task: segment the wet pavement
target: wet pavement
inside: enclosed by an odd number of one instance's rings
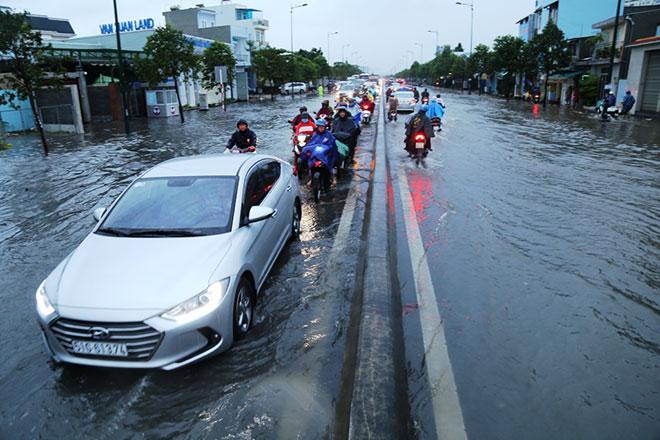
[[[93,226],[92,211],[99,206],[107,206],[139,174],[159,162],[178,156],[221,152],[239,117],[245,117],[259,136],[259,152],[291,160],[287,119],[292,119],[301,103],[316,111],[321,99],[311,97],[231,105],[226,115],[217,107],[205,113],[188,111],[183,126],[177,118],[132,121],[132,135],[124,136],[121,124],[96,125],[83,135],[49,134],[50,154],[44,158],[37,136],[10,139],[14,146],[0,153],[0,295],[6,314],[0,325],[0,340],[4,355],[0,376],[0,438],[328,438],[332,430],[344,349],[347,320],[354,283],[368,174],[375,127],[363,130],[355,165],[316,206],[306,188],[300,188],[304,198],[301,239],[285,247],[262,290],[257,306],[255,324],[248,337],[225,353],[195,365],[172,372],[115,370],[54,364],[49,358],[35,318],[34,291],[51,270],[80,243]]]
[[[660,439],[660,126],[657,121],[623,120],[602,123],[589,114],[552,106],[544,111],[541,106],[440,90],[447,107],[443,130],[433,141],[433,150],[423,164],[417,164],[403,152],[403,119],[386,126],[389,169],[392,181],[408,387],[414,436],[431,439],[456,427],[459,434],[445,438],[493,439]],[[456,417],[442,418],[453,399],[461,403]],[[439,347],[443,347],[450,360],[446,365]]]
[[[656,439],[660,437],[660,265],[660,126],[654,121],[624,120],[602,123],[587,113],[443,91],[447,109],[443,130],[433,142],[434,151],[421,165],[409,160],[403,150],[403,119],[387,125],[384,133],[391,192],[387,193],[396,241],[392,243],[400,291],[411,437],[432,438],[450,431],[471,439]],[[176,119],[133,122],[134,134],[123,136],[121,124],[95,125],[86,135],[50,135],[51,155],[43,157],[37,138],[12,138],[13,147],[0,153],[0,298],[8,312],[0,323],[0,339],[5,357],[0,370],[0,438],[330,438],[333,429],[355,281],[375,127],[364,129],[356,165],[317,206],[305,187],[301,241],[286,246],[266,282],[257,306],[255,326],[247,338],[222,355],[174,372],[113,370],[53,364],[43,345],[35,316],[34,293],[41,280],[92,230],[92,210],[109,204],[132,179],[156,163],[176,156],[221,152],[238,118],[247,117],[260,139],[260,151],[290,160],[289,131],[286,123],[303,103],[316,110],[321,100],[312,97],[232,105],[228,111],[187,112],[184,126]]]

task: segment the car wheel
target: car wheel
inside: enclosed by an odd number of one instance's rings
[[[234,340],[236,341],[241,339],[246,335],[250,328],[252,323],[254,308],[254,290],[251,284],[246,278],[242,278],[237,288],[234,307]]]
[[[291,229],[291,235],[290,240],[293,241],[298,239],[300,234],[301,216],[301,208],[298,199],[294,204],[292,220]]]

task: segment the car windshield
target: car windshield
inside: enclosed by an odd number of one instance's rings
[[[230,231],[236,188],[236,177],[196,176],[188,177],[143,178],[134,182],[117,202],[96,232],[101,234],[121,236],[197,236],[223,233]]]

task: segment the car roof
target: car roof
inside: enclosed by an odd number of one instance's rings
[[[247,154],[217,154],[190,156],[176,158],[168,160],[157,165],[150,169],[141,176],[142,178],[163,177],[190,176],[236,176],[244,165],[247,165],[246,169],[255,163],[265,158],[280,161],[275,157],[266,155],[245,153]]]

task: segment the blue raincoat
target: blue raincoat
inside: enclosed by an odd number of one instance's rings
[[[429,105],[429,109],[426,113],[429,119],[435,117],[442,119],[445,113],[445,110],[438,102],[434,100]]]
[[[316,132],[312,137],[307,145],[303,149],[300,156],[307,158],[308,162],[308,166],[311,170],[315,161],[319,160],[332,172],[335,163],[339,156],[338,150],[336,145],[334,136],[327,130],[322,134]]]

